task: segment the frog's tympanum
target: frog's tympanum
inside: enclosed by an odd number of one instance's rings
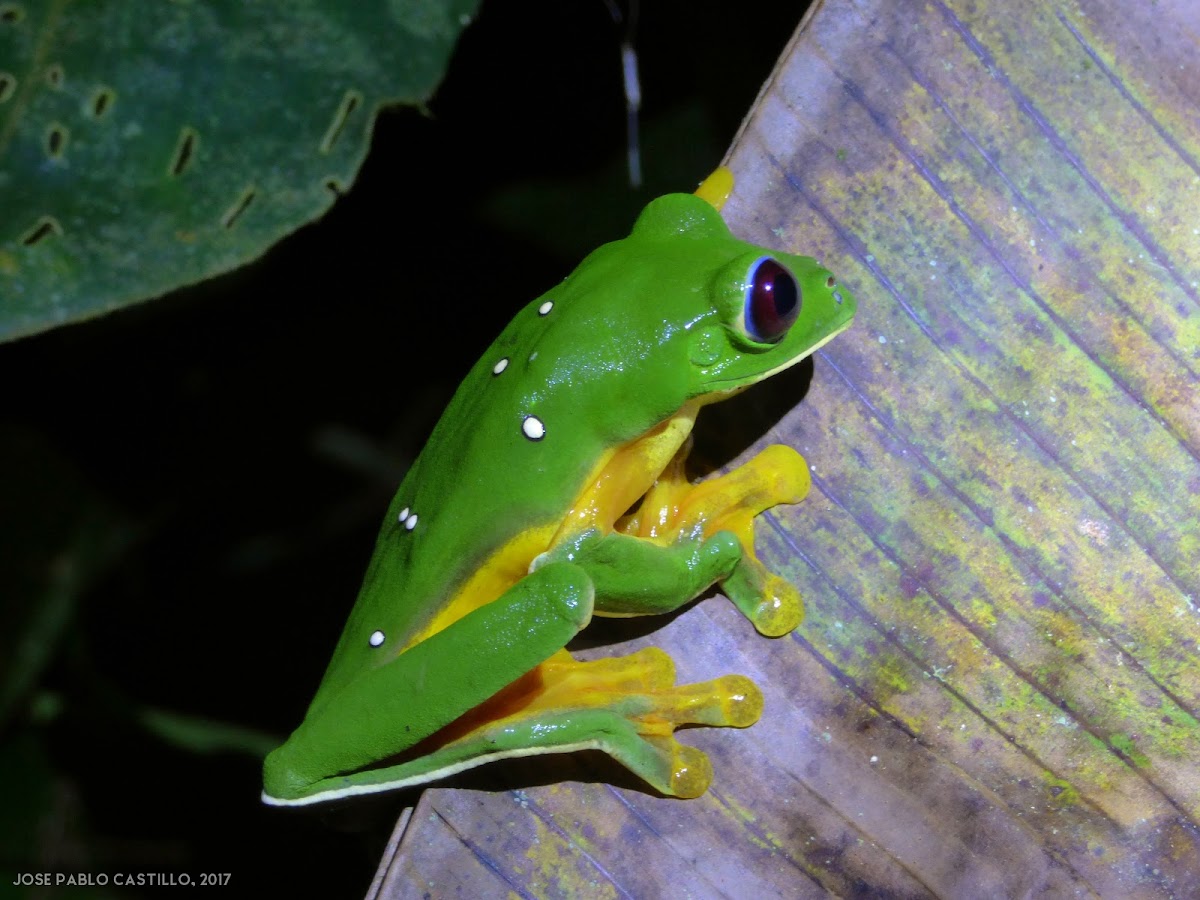
[[[670,612],[717,584],[761,633],[777,637],[797,627],[803,612],[796,589],[766,569],[754,553],[753,519],[772,505],[801,501],[810,486],[806,462],[789,446],[771,446],[733,472],[691,484],[683,470],[697,411],[801,361],[850,324],[856,307],[850,294],[811,258],[766,250],[733,238],[718,212],[724,194],[711,178],[696,194],[667,195],[648,204],[627,238],[603,246],[588,256],[568,278],[522,309],[466,376],[389,506],[365,579],[326,673],[301,725],[265,762],[263,800],[274,805],[299,805],[418,784],[504,757],[597,748],[610,755],[663,794],[690,798],[704,793],[713,775],[706,755],[674,739],[678,725],[749,726],[760,717],[763,696],[747,677],[731,674],[704,683],[676,685],[671,657],[654,647],[622,657],[577,662],[564,647],[595,615],[628,616]]]

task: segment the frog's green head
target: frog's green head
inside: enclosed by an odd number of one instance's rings
[[[705,287],[709,310],[689,323],[688,357],[692,374],[691,396],[712,396],[712,400],[756,383],[806,358],[851,323],[857,306],[853,297],[830,272],[811,258],[767,250],[733,238],[718,211],[707,201],[692,195],[675,194],[662,197],[648,205],[636,223],[631,237],[648,241],[664,240],[676,247],[694,244],[696,255],[713,261],[717,267]]]

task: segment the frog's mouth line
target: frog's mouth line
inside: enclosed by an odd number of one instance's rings
[[[810,357],[831,340],[849,327],[854,322],[852,316],[821,340],[809,348],[802,354],[789,358],[777,366],[759,374],[749,381],[740,381],[731,387],[723,388],[719,385],[729,383],[732,379],[722,380],[718,379],[711,382],[713,388],[700,397],[704,405],[726,399],[753,385],[770,378]]]

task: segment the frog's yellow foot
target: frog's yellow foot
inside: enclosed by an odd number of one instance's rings
[[[734,186],[734,176],[730,169],[721,165],[705,179],[698,187],[694,193],[706,201],[716,209],[721,210],[731,194]]]
[[[635,514],[618,522],[616,527],[625,533],[664,541],[689,539],[699,534],[707,537],[723,530],[733,532],[741,546],[741,560],[721,584],[730,598],[763,635],[778,636],[792,631],[804,617],[799,592],[788,582],[767,570],[754,551],[754,518],[777,504],[800,502],[811,488],[808,467],[802,456],[787,445],[771,445],[742,466],[722,476],[693,485],[688,482],[683,468],[690,445],[686,444],[664,470]]]
[[[423,783],[499,759],[591,749],[603,751],[665,795],[687,798],[702,795],[712,780],[712,767],[705,753],[676,741],[674,730],[687,725],[747,727],[760,719],[764,700],[756,685],[743,675],[727,675],[707,682],[676,685],[673,660],[659,648],[648,648],[622,658],[578,662],[563,649],[409,750],[389,759],[387,765],[323,779],[321,797],[331,798]],[[311,802],[306,798],[290,799],[264,794],[266,801],[282,805]]]
[[[674,731],[684,725],[748,727],[759,719],[763,704],[762,694],[754,683],[742,675],[727,675],[707,682],[676,685],[673,661],[663,650],[651,647],[625,657],[579,662],[563,649],[494,697],[469,712],[421,748],[420,765],[423,780],[495,759],[533,754],[595,749],[605,752],[663,794],[687,798],[702,795],[712,780],[712,767],[705,753],[676,741]]]
[[[705,753],[676,741],[674,733],[679,726],[694,725],[746,727],[756,722],[762,713],[763,697],[755,684],[743,675],[727,675],[707,682],[676,685],[673,660],[663,650],[651,647],[625,657],[579,662],[563,650],[539,667],[539,690],[506,720],[493,722],[488,730],[520,728],[522,722],[538,722],[544,751],[592,748],[606,752],[663,794],[682,797],[696,797],[706,790],[712,778],[712,767]]]
[[[754,625],[762,635],[776,637],[789,633],[799,625],[803,618],[803,602],[797,589],[784,579],[767,570],[757,558],[746,556],[737,566],[731,576],[721,584],[730,599]]]

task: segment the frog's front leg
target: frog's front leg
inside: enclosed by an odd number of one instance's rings
[[[716,582],[730,577],[739,564],[743,551],[736,535],[726,530],[707,536],[686,537],[668,542],[658,541],[616,532],[603,535],[591,529],[569,543],[562,544],[533,562],[534,570],[552,560],[569,560],[587,571],[593,585],[596,611],[598,615],[629,616],[671,612],[698,596]]]
[[[808,465],[800,454],[786,445],[770,445],[745,464],[727,474],[692,485],[685,476],[685,461],[692,444],[689,439],[665,468],[634,514],[618,521],[616,527],[621,533],[659,541],[677,541],[698,535],[713,536],[723,531],[734,534],[741,549],[738,565],[720,579],[724,591],[763,635],[778,636],[792,631],[804,617],[800,595],[793,585],[768,570],[759,560],[754,549],[754,518],[777,504],[800,502],[810,490]]]

